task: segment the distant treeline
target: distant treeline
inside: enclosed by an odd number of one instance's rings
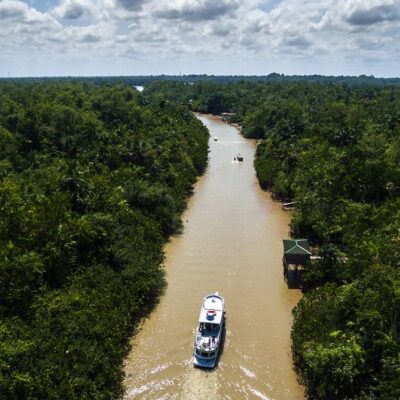
[[[0,399],[116,399],[122,396],[122,361],[127,349],[128,339],[140,318],[151,310],[165,284],[162,268],[163,256],[162,248],[168,237],[180,228],[180,216],[197,175],[205,169],[208,152],[208,131],[186,108],[144,100],[136,90],[126,85],[97,86],[87,83],[0,83]]]
[[[393,86],[366,85],[359,87],[344,85],[323,85],[301,82],[256,83],[242,82],[223,85],[211,82],[200,82],[190,85],[174,82],[160,82],[149,85],[143,93],[144,97],[157,98],[163,104],[178,103],[194,110],[214,113],[233,112],[232,121],[239,123],[245,136],[260,139],[256,154],[255,165],[260,184],[271,191],[278,199],[296,201],[291,224],[292,236],[308,238],[321,259],[307,267],[303,277],[304,296],[294,311],[292,338],[294,360],[304,382],[310,399],[330,400],[349,399],[367,400],[377,399],[394,400],[400,398],[400,88]]]
[[[260,82],[264,83],[289,82],[299,82],[325,84],[342,84],[350,86],[359,86],[370,85],[381,86],[400,85],[400,78],[377,78],[371,75],[349,76],[302,75],[288,75],[276,73],[272,73],[267,75],[255,75],[251,76],[247,75],[198,75],[194,74],[184,75],[161,75],[139,76],[109,76],[87,77],[63,77],[11,78],[3,78],[3,80],[7,80],[15,82],[33,82],[62,81],[83,82],[92,83],[97,85],[106,84],[114,84],[119,83],[131,85],[143,86],[153,82],[164,81],[170,81],[187,83],[204,82],[211,82],[223,84],[242,82]]]

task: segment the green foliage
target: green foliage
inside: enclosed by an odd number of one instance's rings
[[[276,83],[288,83],[298,82],[313,83],[329,85],[335,84],[339,85],[358,86],[364,87],[368,85],[381,86],[400,85],[400,78],[377,78],[372,75],[346,76],[305,75],[286,75],[273,72],[268,75],[261,76],[237,75],[211,75],[201,74],[197,75],[193,74],[185,75],[159,75],[131,76],[91,77],[78,77],[52,78],[48,77],[36,78],[8,78],[7,81],[18,82],[52,82],[56,81],[73,82],[82,82],[100,85],[111,84],[126,84],[130,86],[134,85],[141,86],[150,84],[154,82],[166,82],[169,84],[184,83],[209,82],[223,84],[229,84],[241,82]],[[373,98],[374,94],[373,90],[364,90],[363,95],[368,98]]]
[[[0,314],[0,391],[7,398],[116,398],[121,395],[121,364],[127,337],[143,314],[149,310],[164,284],[162,270],[162,246],[168,236],[180,228],[179,217],[196,176],[204,170],[207,160],[208,134],[189,110],[213,113],[234,112],[232,121],[241,124],[244,136],[260,139],[254,163],[260,183],[279,199],[296,201],[291,224],[292,235],[309,238],[321,258],[308,266],[302,278],[305,295],[295,310],[292,334],[294,359],[311,399],[398,399],[400,395],[400,273],[400,197],[400,91],[397,80],[379,80],[372,77],[289,77],[273,74],[266,77],[182,77],[173,83],[168,76],[158,83],[156,78],[92,78],[99,88],[86,83],[0,84]],[[142,94],[122,84],[108,84],[125,81],[131,84],[147,83]]]
[[[203,171],[207,162],[208,132],[197,119],[186,110],[175,106],[161,107],[153,102],[145,105],[135,90],[123,85],[97,87],[86,84],[57,83],[27,84],[0,83],[0,398],[73,399],[82,398],[113,399],[122,396],[122,361],[127,349],[127,340],[141,318],[150,311],[165,284],[162,269],[164,243],[180,226],[180,216],[197,175]]]
[[[279,92],[269,99],[260,99],[252,111],[244,112],[243,123],[251,123],[253,115],[263,115],[264,138],[257,150],[255,164],[260,184],[270,189],[276,197],[297,202],[292,218],[291,229],[295,237],[308,237],[316,247],[321,258],[307,266],[302,278],[304,290],[309,291],[295,309],[292,335],[294,360],[307,386],[309,397],[319,399],[374,398],[397,399],[400,392],[400,375],[397,362],[400,348],[398,315],[400,311],[398,300],[399,237],[400,221],[398,196],[400,187],[398,149],[398,135],[387,121],[393,121],[396,107],[400,106],[400,90],[373,88],[373,99],[364,96],[365,89],[344,90],[340,87],[292,85],[285,88],[273,88]],[[277,103],[286,112],[274,111],[275,120],[267,116]],[[294,114],[282,104],[293,104]]]
[[[304,378],[313,389],[317,398],[330,399],[335,399],[348,397],[353,394],[351,389],[354,385],[354,382],[359,375],[359,370],[363,365],[362,349],[354,337],[348,338],[339,331],[330,333],[335,340],[331,345],[325,346],[320,343],[310,342],[303,346],[303,355],[305,366]],[[326,380],[328,374],[330,379]]]
[[[290,229],[294,237],[307,237],[321,258],[307,266],[302,276],[303,288],[306,294],[295,310],[292,335],[294,360],[307,387],[310,399],[400,399],[400,377],[399,360],[400,348],[399,321],[400,305],[398,301],[400,258],[400,117],[400,91],[399,87],[368,86],[372,81],[366,77],[360,77],[359,85],[349,81],[342,85],[329,84],[289,83],[291,77],[271,76],[268,84],[239,81],[227,85],[199,82],[189,85],[182,84],[183,104],[189,104],[193,110],[210,112],[207,106],[218,98],[221,111],[236,112],[232,120],[241,124],[243,135],[261,140],[256,151],[255,166],[260,185],[270,190],[276,198],[295,202]],[[171,83],[150,84],[150,91],[162,86],[167,100],[172,103],[182,98],[168,89]]]

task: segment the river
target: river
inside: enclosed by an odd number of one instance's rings
[[[282,262],[282,239],[288,235],[289,214],[281,210],[280,204],[272,201],[270,195],[259,188],[253,165],[255,142],[242,137],[236,128],[210,116],[198,116],[211,132],[209,162],[206,173],[196,183],[194,193],[183,216],[184,225],[183,234],[172,238],[165,248],[166,255],[165,268],[168,286],[158,305],[132,340],[132,349],[125,362],[125,399],[251,399],[290,400],[303,399],[303,388],[297,382],[292,363],[290,345],[291,311],[300,298],[300,291],[288,289],[283,279]],[[194,368],[191,361],[195,331],[203,297],[217,291],[224,297],[227,312],[225,344],[218,366],[213,372]],[[233,159],[240,151],[245,161],[239,162]],[[215,135],[219,141],[212,140]]]

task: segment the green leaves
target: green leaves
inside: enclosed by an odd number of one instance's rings
[[[153,306],[165,283],[161,265],[163,261],[162,247],[169,235],[180,228],[180,216],[197,175],[204,170],[207,160],[208,132],[194,116],[170,105],[162,108],[138,102],[136,90],[121,85],[97,87],[88,85],[62,83],[8,85],[1,82],[0,136],[0,192],[0,398],[19,398],[74,399],[81,398],[114,399],[122,396],[122,359],[126,350],[127,339],[138,322]]]
[[[272,192],[273,196],[285,201],[295,201],[296,206],[292,213],[291,231],[295,237],[308,237],[321,258],[307,266],[302,276],[303,289],[307,291],[295,310],[292,336],[294,360],[307,386],[310,399],[400,399],[400,344],[399,335],[400,305],[398,301],[398,273],[400,266],[400,138],[400,87],[373,87],[361,76],[360,87],[331,84],[326,85],[289,82],[289,76],[286,82],[265,84],[244,82],[221,85],[205,82],[198,82],[192,85],[168,82],[152,83],[144,93],[150,100],[162,102],[164,107],[179,103],[199,112],[235,112],[234,121],[241,124],[244,136],[263,140],[257,147],[255,166],[260,185]],[[144,185],[144,196],[150,200],[162,195],[157,189],[154,193]],[[163,216],[162,207],[157,207],[157,213]]]
[[[310,342],[305,344],[303,351],[304,352],[305,372],[304,377],[317,398],[326,399],[336,399],[350,397],[353,395],[353,388],[360,375],[363,365],[363,352],[362,348],[358,343],[355,337],[349,337],[340,331],[330,333],[333,343],[327,346],[317,343]],[[329,375],[329,380],[325,379]]]
[[[244,135],[263,139],[257,148],[255,166],[260,185],[270,190],[275,197],[285,201],[295,201],[296,206],[292,214],[291,231],[295,237],[307,237],[315,247],[320,258],[307,266],[302,276],[303,289],[308,292],[296,308],[292,336],[295,361],[307,385],[310,397],[318,399],[344,399],[364,395],[392,399],[398,398],[400,378],[396,362],[400,350],[398,321],[400,309],[397,299],[398,272],[400,255],[399,172],[399,138],[398,109],[400,105],[400,89],[371,87],[351,88],[344,86],[285,83],[287,84],[249,85],[233,84],[225,87],[225,95],[238,92],[232,107],[237,111],[234,119],[241,122]],[[203,92],[200,97],[208,96]]]

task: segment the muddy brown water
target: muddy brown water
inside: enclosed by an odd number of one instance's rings
[[[125,362],[125,399],[253,399],[290,400],[303,399],[304,389],[298,384],[292,363],[290,347],[291,311],[300,298],[300,291],[288,290],[282,276],[282,238],[288,235],[289,214],[281,210],[280,204],[272,201],[269,194],[260,190],[253,166],[255,143],[242,137],[236,128],[209,116],[198,116],[210,131],[210,144],[209,165],[205,175],[198,180],[194,193],[183,216],[184,229],[182,234],[172,239],[165,249],[166,255],[165,268],[168,286],[156,309],[144,322],[139,332],[131,341],[132,349]],[[217,368],[211,371],[194,368],[192,362],[194,336],[203,297],[216,291],[224,297],[227,313],[225,343]],[[233,159],[240,151],[245,161],[239,162]],[[219,141],[212,140],[215,135]]]

